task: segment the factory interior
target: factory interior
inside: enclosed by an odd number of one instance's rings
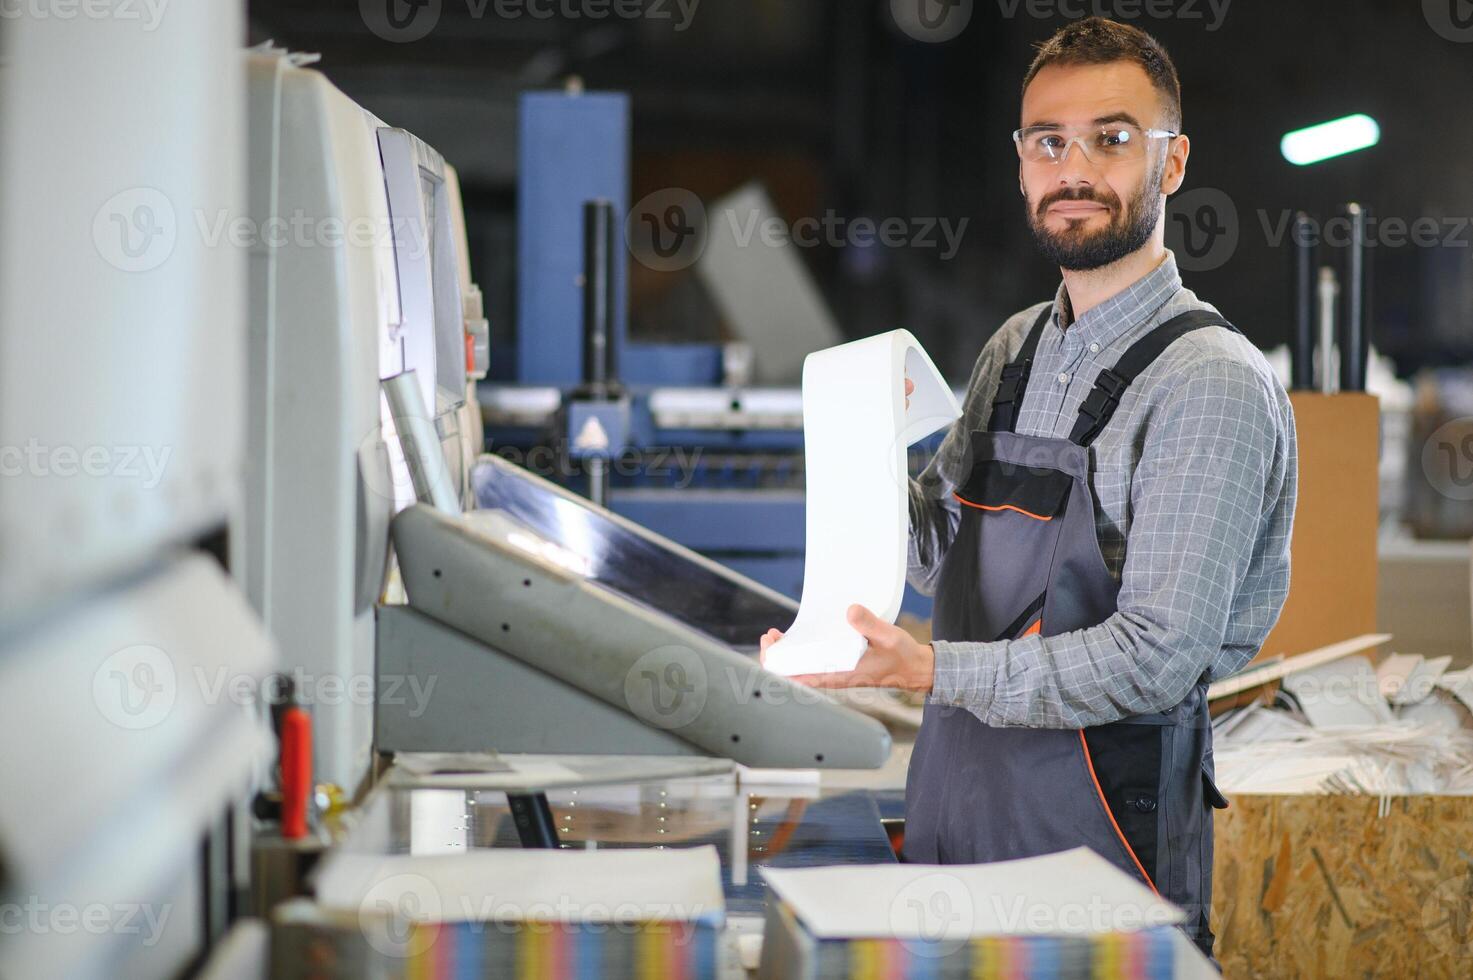
[[[1473,135],[1446,107],[1473,87],[1473,14],[1457,0],[0,0],[0,734],[0,978],[747,979],[1473,977]]]

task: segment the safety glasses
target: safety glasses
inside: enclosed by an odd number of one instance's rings
[[[1173,138],[1180,135],[1173,131],[1141,128],[1126,122],[1081,127],[1035,126],[1016,130],[1013,135],[1020,157],[1030,163],[1062,163],[1070,147],[1077,144],[1086,157],[1098,166],[1142,159],[1152,140]]]

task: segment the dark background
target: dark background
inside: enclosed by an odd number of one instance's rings
[[[356,0],[250,0],[250,39],[323,54],[319,68],[361,105],[437,147],[462,175],[475,268],[498,339],[509,340],[515,319],[516,99],[524,89],[558,87],[569,74],[581,75],[587,88],[628,91],[634,108],[632,202],[662,187],[687,187],[708,200],[759,177],[789,220],[833,210],[846,217],[970,218],[960,254],[944,262],[936,249],[804,249],[803,254],[850,337],[905,326],[917,334],[954,382],[962,378],[983,341],[1011,312],[1052,295],[1059,275],[1035,251],[1023,217],[1010,132],[1017,124],[1020,81],[1036,45],[1070,17],[1029,11],[1110,12],[1158,36],[1174,57],[1183,83],[1185,128],[1194,141],[1185,191],[1215,187],[1235,209],[1238,245],[1219,267],[1185,272],[1186,283],[1267,348],[1285,341],[1288,329],[1289,249],[1270,240],[1286,211],[1300,208],[1327,219],[1346,201],[1359,200],[1381,218],[1438,218],[1445,247],[1378,246],[1373,256],[1373,323],[1378,343],[1404,371],[1473,358],[1473,228],[1473,139],[1464,105],[1473,89],[1473,44],[1446,40],[1418,0],[1233,0],[1217,28],[1206,0],[1176,3],[1174,17],[1122,16],[1146,6],[1138,0],[1064,0],[1059,4],[977,0],[966,31],[944,44],[919,43],[897,28],[888,0],[702,0],[687,30],[677,33],[674,20],[503,17],[477,0],[445,0],[435,28],[422,40],[394,44],[369,32]],[[657,275],[632,265],[631,329],[636,339],[709,339],[719,330],[709,309],[682,296],[679,275]],[[1278,147],[1285,131],[1356,112],[1368,113],[1382,125],[1382,143],[1369,150],[1301,169],[1285,162]]]

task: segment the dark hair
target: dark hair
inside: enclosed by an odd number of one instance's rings
[[[1150,35],[1138,28],[1099,17],[1089,17],[1066,25],[1040,45],[1023,83],[1024,91],[1043,68],[1053,65],[1093,65],[1124,61],[1140,65],[1160,95],[1165,111],[1164,125],[1179,132],[1182,125],[1180,82],[1172,60],[1160,43]]]

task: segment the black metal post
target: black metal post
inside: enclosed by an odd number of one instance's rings
[[[554,849],[560,846],[553,813],[544,793],[524,794],[509,794],[507,798],[512,815],[523,848],[540,849]]]
[[[1300,211],[1295,214],[1291,227],[1292,333],[1290,339],[1292,378],[1292,388],[1296,390],[1310,390],[1314,388],[1315,360],[1314,304],[1316,285],[1316,248],[1314,223],[1307,213]]]
[[[611,202],[602,198],[584,202],[584,277],[583,318],[584,336],[583,381],[600,396],[613,376],[613,340],[612,335],[615,303],[613,262],[614,256],[614,210]]]
[[[1345,206],[1344,211],[1350,222],[1351,239],[1345,253],[1345,272],[1343,279],[1342,319],[1339,334],[1340,362],[1340,390],[1347,392],[1365,391],[1369,341],[1366,323],[1367,278],[1366,273],[1367,247],[1367,212],[1359,204],[1351,203]]]

